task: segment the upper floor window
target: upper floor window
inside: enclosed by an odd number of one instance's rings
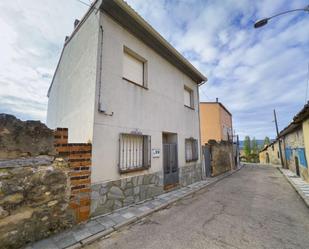
[[[132,83],[145,87],[146,87],[146,60],[131,50],[125,47],[124,46],[123,59],[123,78],[127,80]]]
[[[190,89],[186,87],[184,87],[184,105],[191,108],[194,108],[193,93],[194,92]]]

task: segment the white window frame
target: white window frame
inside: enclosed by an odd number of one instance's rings
[[[186,162],[188,162],[197,161],[198,159],[199,152],[198,147],[198,140],[193,138],[188,138],[186,139],[185,140],[185,158]]]
[[[120,173],[125,173],[139,170],[143,170],[147,169],[151,167],[151,137],[147,135],[138,134],[130,133],[121,133],[119,140],[119,162],[118,164]]]
[[[188,107],[189,108],[194,109],[194,97],[193,90],[186,86],[184,86],[184,106]],[[186,94],[189,93],[190,98],[190,102],[189,100],[190,103],[189,106],[186,102]]]
[[[147,60],[132,50],[125,46],[124,45],[123,54],[123,73],[122,71],[123,76],[122,78],[127,81],[141,87],[146,88],[147,88]],[[132,78],[133,77],[128,76],[126,72],[125,65],[126,56],[131,59],[141,63],[142,65],[142,74],[141,76],[142,80],[141,81],[143,82],[137,82],[139,81]]]

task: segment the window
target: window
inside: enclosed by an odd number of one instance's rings
[[[120,139],[119,168],[120,173],[124,173],[132,171],[140,170],[149,168],[151,163],[151,155],[150,157],[151,149],[151,141],[150,136],[137,134],[120,134]]]
[[[278,150],[277,153],[277,157],[280,158],[280,155]]]
[[[146,81],[145,68],[146,60],[141,57],[134,52],[129,49],[125,47],[124,49],[123,58],[123,78],[132,83],[142,86],[146,87]]]
[[[184,89],[184,105],[191,108],[194,108],[193,97],[193,91],[190,89],[186,87]]]
[[[185,154],[186,162],[194,161],[198,160],[198,140],[191,138],[187,139],[185,139]]]

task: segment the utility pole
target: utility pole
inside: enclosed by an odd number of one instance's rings
[[[281,141],[279,137],[279,133],[277,121],[276,112],[274,108],[274,117],[276,128],[277,137],[279,145],[279,151],[281,162],[282,167],[284,168],[283,156],[282,155]]]

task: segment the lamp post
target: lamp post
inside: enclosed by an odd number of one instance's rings
[[[255,28],[259,28],[267,24],[269,20],[270,20],[278,16],[286,14],[291,12],[300,11],[305,11],[309,13],[309,5],[304,8],[296,9],[282,12],[277,14],[270,17],[261,19],[255,22],[254,27]]]

